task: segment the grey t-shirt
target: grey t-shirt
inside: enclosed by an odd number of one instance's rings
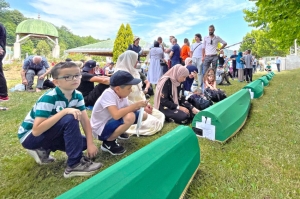
[[[252,68],[252,55],[250,54],[248,54],[244,56],[245,64],[245,68]]]

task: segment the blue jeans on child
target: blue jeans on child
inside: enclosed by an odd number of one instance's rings
[[[102,141],[106,141],[114,132],[118,127],[124,124],[124,122],[123,118],[118,119],[120,120],[114,120],[113,118],[109,120],[106,124],[103,130],[101,135],[97,137],[99,138],[98,139]],[[139,116],[139,111],[136,111],[134,112],[135,116],[135,120],[134,124],[136,124]]]
[[[61,118],[56,124],[46,131],[39,136],[35,136],[31,134],[24,140],[22,144],[24,148],[32,150],[42,148],[46,150],[57,151],[55,150],[65,151],[68,156],[67,165],[71,167],[78,163],[83,155],[82,152],[87,149],[86,137],[81,134],[79,126],[79,121],[75,119],[73,115],[69,114]]]

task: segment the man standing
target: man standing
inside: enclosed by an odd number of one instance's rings
[[[280,72],[280,67],[281,61],[277,55],[276,59],[276,63],[278,72]]]
[[[244,58],[245,62],[245,74],[247,83],[252,82],[252,73],[253,69],[252,64],[253,59],[251,54],[251,50],[248,50],[246,51],[245,52]]]
[[[233,78],[236,78],[237,76],[236,61],[237,56],[237,52],[235,49],[233,52],[233,56],[232,54],[230,58],[232,60],[233,74]]]
[[[206,36],[204,39],[202,54],[202,62],[204,62],[203,66],[204,70],[204,74],[209,67],[210,67],[210,64],[212,64],[212,68],[216,71],[217,65],[218,56],[217,55],[217,51],[219,51],[224,48],[227,44],[226,42],[222,40],[219,36],[214,35],[214,33],[215,29],[213,25],[210,25],[209,28],[209,36]],[[223,44],[221,48],[219,49],[217,49],[218,43],[222,43]]]
[[[133,44],[131,44],[129,45],[127,50],[131,50],[137,53],[138,55],[138,60],[140,63],[140,57],[142,54],[142,50],[140,46],[139,45],[140,38],[137,36],[135,36],[134,39]]]
[[[196,43],[193,43],[191,47],[190,57],[192,58],[192,65],[196,66],[198,70],[198,80],[202,85],[203,81],[202,79],[203,77],[203,73],[202,58],[203,44],[201,43],[202,39],[201,34],[197,33],[196,35],[195,33],[195,39]]]
[[[7,91],[7,85],[3,70],[3,66],[2,61],[4,59],[6,52],[6,30],[4,26],[0,22],[0,101],[8,101],[9,99]]]
[[[253,61],[252,63],[253,69],[253,75],[256,71],[257,67],[257,58],[256,60],[255,56],[252,57]]]
[[[171,67],[172,67],[177,64],[180,64],[180,48],[178,44],[177,45],[177,40],[178,39],[174,38],[172,40],[172,46],[173,44],[170,54],[171,63]]]
[[[50,69],[46,58],[45,57],[37,56],[30,56],[24,60],[24,63],[22,68],[23,70],[21,71],[22,83],[23,84],[26,86],[26,90],[31,91],[31,92],[34,91],[32,87],[33,86],[34,76],[37,75],[38,77],[36,89],[36,92],[40,92],[43,87],[44,79],[47,74],[50,73]]]

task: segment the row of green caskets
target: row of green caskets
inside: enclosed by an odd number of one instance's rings
[[[194,118],[192,124],[193,130],[186,126],[180,126],[156,140],[113,165],[56,198],[61,199],[98,199],[114,198],[131,199],[147,199],[166,198],[170,199],[177,198],[183,198],[188,187],[197,171],[200,164],[200,150],[198,140],[195,134],[201,137],[220,142],[224,142],[234,135],[244,124],[249,113],[251,103],[251,99],[261,97],[265,86],[269,85],[269,81],[273,78],[274,74],[272,72],[247,85],[242,89],[229,97],[198,113]]]
[[[200,112],[195,116],[192,123],[192,127],[195,132],[197,136],[204,137],[211,140],[215,141],[224,142],[237,133],[242,127],[246,121],[248,115],[250,110],[251,103],[251,99],[263,97],[264,87],[269,85],[269,81],[272,79],[275,74],[271,72],[252,82],[251,82],[242,89],[227,98]]]

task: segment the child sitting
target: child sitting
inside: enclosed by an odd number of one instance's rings
[[[191,92],[186,98],[193,106],[200,110],[203,110],[212,105],[213,103],[205,97],[202,91],[199,87],[198,82],[198,73],[195,71],[191,73],[194,79],[193,83],[191,87]]]
[[[226,96],[224,92],[216,87],[216,76],[214,70],[211,68],[209,68],[206,72],[204,76],[204,85],[206,97],[211,100],[215,102],[221,101],[222,100],[226,98]]]
[[[129,105],[128,100],[128,96],[131,92],[132,85],[136,85],[140,83],[142,79],[136,79],[128,72],[119,70],[112,75],[110,79],[110,88],[106,89],[96,102],[92,112],[91,120],[91,124],[93,132],[93,135],[98,137],[98,139],[103,141],[101,148],[103,151],[111,153],[113,155],[120,155],[126,152],[125,148],[118,144],[116,139],[127,139],[130,137],[124,133],[132,124],[136,124],[139,116],[139,108],[147,106],[148,101],[140,101]],[[147,119],[147,114],[148,113],[144,112],[143,121]]]
[[[273,71],[272,70],[270,63],[271,62],[268,62],[266,67],[265,70],[265,71],[269,72]]]
[[[64,173],[64,177],[81,176],[87,176],[92,174],[98,170],[102,165],[101,163],[94,163],[88,158],[83,156],[82,151],[87,150],[88,157],[94,157],[98,151],[97,147],[93,144],[92,132],[89,119],[85,109],[83,97],[81,93],[75,90],[80,85],[81,77],[80,68],[73,62],[61,62],[52,68],[51,73],[56,87],[42,95],[28,114],[18,130],[18,136],[22,145],[38,164],[45,164],[53,162],[55,160],[49,152],[58,150],[65,151],[68,157],[67,166]],[[82,136],[79,125],[80,122],[86,137]]]

